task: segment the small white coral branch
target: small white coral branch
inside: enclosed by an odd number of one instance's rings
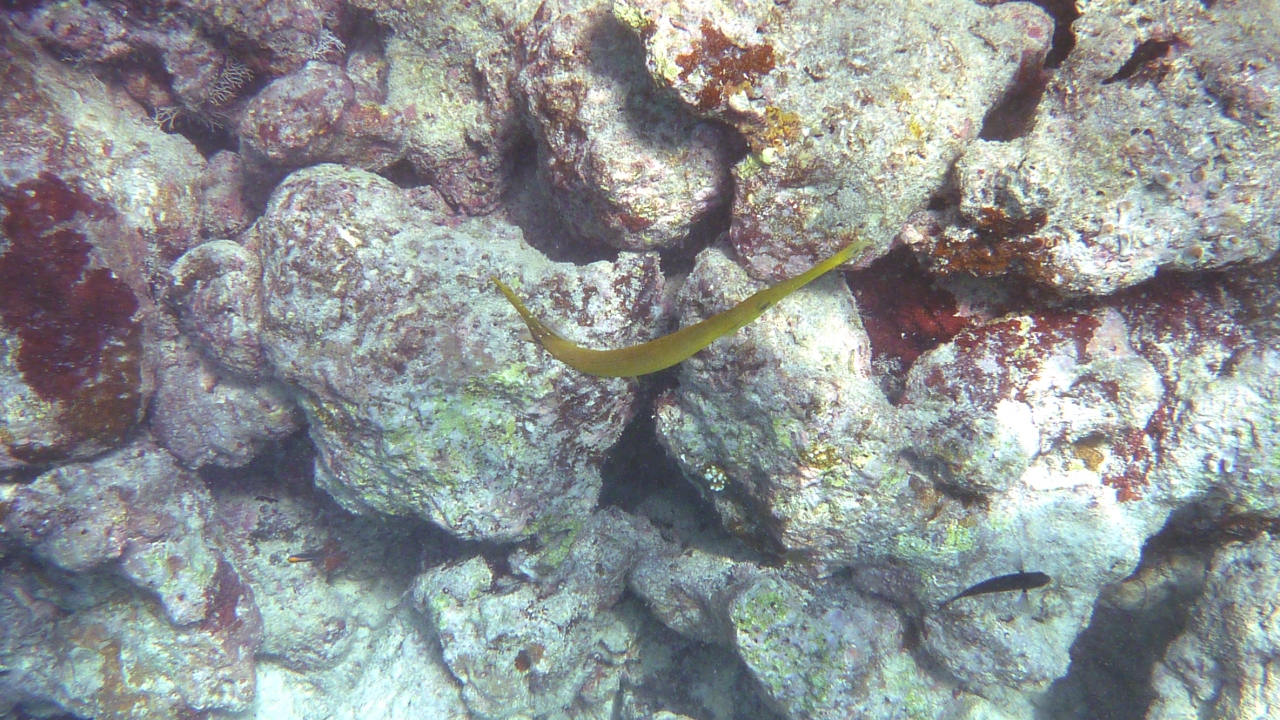
[[[235,58],[228,58],[223,68],[209,93],[209,101],[216,106],[225,104],[235,96],[237,90],[253,78],[252,72],[245,65]]]
[[[182,112],[182,108],[175,106],[158,106],[153,109],[152,122],[160,129],[167,132],[172,132],[174,129],[174,123]]]
[[[312,60],[321,59],[327,56],[331,53],[344,54],[347,46],[327,27],[323,27],[317,37],[313,45],[307,54],[307,59]]]

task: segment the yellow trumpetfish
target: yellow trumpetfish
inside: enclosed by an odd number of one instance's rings
[[[654,340],[627,347],[610,350],[599,350],[582,347],[554,332],[530,312],[510,288],[495,276],[491,279],[524,320],[534,340],[556,359],[581,372],[602,377],[633,377],[660,371],[685,360],[717,339],[744,327],[789,295],[831,270],[843,264],[870,244],[866,241],[855,241],[801,274],[759,291],[726,311]]]

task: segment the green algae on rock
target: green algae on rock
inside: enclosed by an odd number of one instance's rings
[[[385,179],[365,172],[324,165],[296,172],[280,184],[254,230],[263,247],[263,345],[278,377],[295,390],[317,448],[317,482],[350,510],[421,516],[464,538],[509,540],[536,535],[549,519],[580,516],[594,505],[600,484],[599,463],[632,414],[637,391],[624,381],[583,377],[564,367],[538,362],[539,349],[517,341],[504,301],[486,290],[491,272],[518,276],[530,287],[542,287],[559,312],[572,312],[584,337],[594,342],[634,342],[650,336],[663,281],[655,257],[624,254],[617,261],[580,267],[551,263],[523,242],[516,228],[491,219],[437,224],[410,203],[409,195]]]

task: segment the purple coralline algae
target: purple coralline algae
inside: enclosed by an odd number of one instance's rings
[[[755,276],[776,278],[795,274],[856,236],[868,237],[878,248],[887,248],[908,216],[925,205],[951,165],[979,132],[985,111],[1011,89],[1021,64],[1037,64],[1048,49],[1052,28],[1048,17],[1029,4],[1014,3],[989,10],[963,0],[930,2],[904,13],[896,3],[833,3],[810,0],[779,5],[769,0],[754,0],[729,6],[713,2],[665,3],[654,0],[626,0],[614,4],[614,13],[643,38],[650,72],[699,112],[737,128],[749,143],[751,153],[732,170],[736,187],[730,240]]]
[[[432,222],[418,213],[403,190],[373,174],[326,165],[294,173],[277,188],[265,213],[252,231],[263,257],[263,343],[278,378],[296,388],[319,452],[319,483],[347,507],[422,516],[468,539],[516,539],[544,527],[567,523],[594,504],[599,486],[599,462],[634,411],[635,385],[628,381],[585,378],[561,365],[547,362],[537,346],[520,340],[520,324],[489,279],[493,274],[521,284],[539,310],[548,306],[570,318],[588,343],[611,346],[647,339],[657,315],[662,285],[655,258],[632,255],[579,268],[551,263],[524,244],[515,228],[494,221]]]
[[[528,104],[539,148],[539,172],[549,185],[562,217],[579,235],[629,250],[673,246],[689,237],[693,224],[727,204],[732,145],[727,133],[713,123],[706,122],[654,87],[644,69],[643,49],[634,34],[612,17],[609,3],[579,0],[543,3],[536,18],[517,34],[522,64],[520,79]]]
[[[249,101],[240,119],[239,133],[247,159],[271,168],[288,169],[324,162],[340,162],[379,171],[399,159],[401,152],[399,119],[380,105],[358,99],[354,82],[340,66],[314,60],[290,74],[275,80]]]
[[[186,141],[155,134],[140,109],[124,96],[50,59],[6,24],[0,26],[6,91],[0,99],[0,205],[3,209],[0,255],[0,406],[0,467],[8,468],[84,458],[118,445],[142,417],[154,383],[154,361],[146,344],[154,308],[145,274],[148,264],[170,262],[198,240],[195,182],[203,162]]]
[[[1071,294],[1105,294],[1150,278],[1159,269],[1197,270],[1265,259],[1280,247],[1280,144],[1276,140],[1280,93],[1280,25],[1274,3],[1208,3],[1187,1],[1135,5],[1125,2],[1094,3],[1071,25],[1077,42],[1067,64],[1032,81],[1022,93],[1039,94],[1032,127],[1009,137],[985,137],[967,147],[953,171],[958,203],[946,208],[947,229],[919,246],[939,273],[1019,274]]]
[[[252,595],[206,528],[211,516],[211,498],[202,483],[152,444],[142,440],[89,463],[67,465],[46,473],[30,484],[5,492],[4,540],[27,549],[46,571],[31,567],[21,554],[9,554],[4,561],[2,593],[6,629],[0,635],[6,698],[38,698],[85,717],[163,718],[191,712],[237,712],[247,709],[254,696],[254,653],[261,637],[261,624]]]
[[[318,0],[140,3],[12,2],[0,22],[0,640],[0,715],[7,717],[538,720],[952,718],[1270,716],[1277,705],[1276,538],[1280,533],[1280,155],[1276,124],[1280,15],[1276,0],[1127,2],[652,0]],[[657,379],[602,379],[572,371],[544,353],[491,282],[500,277],[564,336],[593,349],[629,346],[709,317],[858,239],[871,244],[847,278],[832,272]],[[1029,592],[964,592],[998,579]]]

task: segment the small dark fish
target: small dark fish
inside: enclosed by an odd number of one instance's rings
[[[254,499],[258,501],[273,503],[277,503],[279,499],[264,495],[256,495]]]
[[[970,587],[941,604],[939,608],[944,608],[954,602],[963,598],[1000,592],[1025,591],[1046,586],[1051,582],[1050,576],[1041,572],[1018,572],[988,579]]]
[[[348,553],[343,550],[337,541],[331,538],[325,542],[322,548],[291,555],[285,559],[289,563],[320,562],[324,572],[327,575],[339,569],[348,560]]]

